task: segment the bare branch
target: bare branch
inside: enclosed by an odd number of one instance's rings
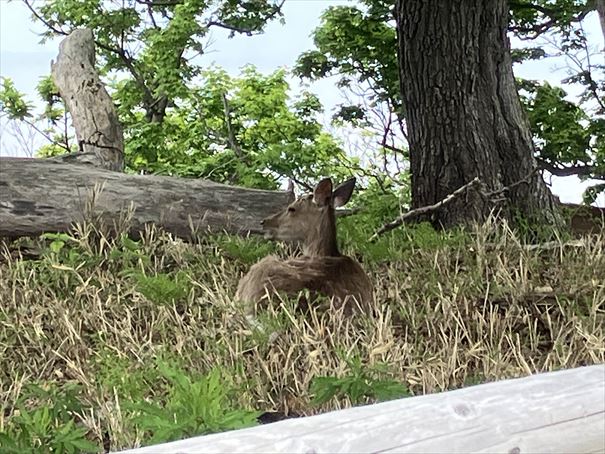
[[[561,9],[549,8],[540,5],[529,3],[510,2],[509,5],[511,9],[533,9],[548,17],[544,22],[538,23],[530,27],[510,27],[509,30],[524,33],[533,33],[532,35],[522,39],[534,39],[538,37],[560,22],[560,17]],[[595,7],[588,2],[587,6],[574,17],[569,20],[570,23],[581,22]]]
[[[68,140],[67,131],[65,134],[65,144],[60,142],[55,141],[50,135],[43,130],[38,127],[35,123],[31,121],[26,118],[19,119],[36,132],[42,136],[50,143],[59,146],[67,151],[71,151],[68,144]]]
[[[352,216],[358,214],[362,212],[362,209],[359,207],[353,207],[355,208],[350,208],[348,209],[344,208],[336,209],[335,212],[335,216],[338,218],[342,218]]]
[[[501,195],[522,184],[529,184],[532,178],[536,173],[540,171],[540,167],[535,167],[532,171],[528,173],[525,177],[511,184],[500,189],[496,190],[490,192],[480,191],[480,195],[485,198],[489,199],[493,199],[497,196],[501,196]]]
[[[258,30],[247,28],[238,27],[216,20],[212,20],[207,23],[208,28],[215,26],[229,30],[233,32],[241,33],[250,36],[258,32]],[[275,9],[271,14],[267,16],[266,21],[267,22],[273,19],[281,10],[286,0],[282,0],[282,1]]]
[[[138,3],[143,5],[147,5],[148,7],[161,6],[173,6],[178,5],[184,3],[183,0],[135,0],[137,4]]]
[[[308,191],[312,192],[313,191],[313,187],[307,183],[301,180],[300,180],[293,176],[280,173],[280,176],[284,177],[288,177],[288,179],[292,181],[299,186],[304,188]]]
[[[522,184],[529,184],[530,180],[539,169],[537,167],[522,179],[500,189],[487,192],[487,186],[477,177],[457,189],[435,204],[422,207],[409,211],[403,214],[396,219],[384,225],[371,236],[370,241],[375,241],[381,235],[398,227],[410,219],[432,212],[436,211],[442,208],[470,190],[474,190],[483,198],[494,204],[496,204],[507,199],[500,197],[505,193]]]
[[[475,177],[474,179],[456,190],[435,204],[418,208],[407,212],[403,214],[396,219],[384,225],[374,233],[370,239],[370,241],[375,241],[379,236],[400,226],[408,219],[435,211],[450,203],[459,196],[465,193],[471,188],[478,187],[482,184],[479,178]]]
[[[404,154],[405,152],[403,149],[396,147],[392,145],[388,144],[383,140],[384,141],[377,141],[376,143],[382,147],[397,153]]]
[[[592,178],[605,180],[605,173],[603,169],[593,165],[574,165],[567,167],[559,167],[538,158],[538,163],[541,169],[545,170],[556,176],[563,177],[575,175],[580,176],[588,176]]]
[[[69,35],[70,31],[65,31],[61,29],[57,28],[49,23],[49,22],[42,17],[29,2],[28,0],[22,0],[23,2],[33,15],[40,21],[48,28],[52,31],[57,34],[64,35]]]

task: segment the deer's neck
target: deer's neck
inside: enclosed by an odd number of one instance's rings
[[[304,255],[312,257],[325,256],[337,257],[341,255],[338,249],[336,233],[336,224],[334,211],[328,208],[317,228],[311,231],[303,247],[303,251]]]

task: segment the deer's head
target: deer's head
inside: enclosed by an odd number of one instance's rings
[[[338,250],[336,245],[335,208],[345,205],[349,200],[353,192],[356,180],[352,178],[344,182],[334,189],[330,178],[325,178],[318,183],[312,194],[302,196],[289,205],[286,209],[261,221],[267,238],[302,244],[304,253],[308,255],[338,255]]]

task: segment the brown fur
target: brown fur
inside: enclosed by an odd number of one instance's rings
[[[348,180],[333,191],[330,179],[323,179],[316,188],[314,195],[303,196],[294,202],[285,210],[264,220],[263,225],[267,237],[284,241],[301,243],[303,251],[303,256],[282,260],[274,256],[268,256],[252,266],[248,273],[240,280],[235,299],[248,303],[264,302],[276,292],[293,296],[304,290],[309,290],[312,295],[320,294],[332,298],[336,309],[343,307],[344,314],[349,315],[359,310],[369,312],[372,295],[372,283],[358,262],[351,258],[340,254],[337,245],[334,206],[342,206],[347,202],[352,192],[355,180]],[[247,312],[252,313],[252,304]]]
[[[252,266],[248,273],[240,280],[236,298],[241,301],[254,302],[263,302],[274,290],[292,296],[305,289],[310,290],[312,295],[317,294],[334,297],[335,308],[339,309],[344,305],[344,313],[349,315],[358,310],[367,312],[372,295],[372,284],[362,268],[356,261],[347,256],[335,257],[301,257],[283,260],[273,256],[268,256]]]

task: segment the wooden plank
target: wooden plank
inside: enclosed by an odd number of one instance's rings
[[[293,453],[335,453],[339,452],[374,453],[437,452],[460,453],[524,453],[531,452],[554,453],[582,453],[605,452],[605,365],[592,366],[535,375],[524,378],[500,381],[437,394],[427,395],[338,411],[305,418],[292,419],[252,428],[198,437],[124,452],[136,454],[153,453],[266,453],[270,452]]]

